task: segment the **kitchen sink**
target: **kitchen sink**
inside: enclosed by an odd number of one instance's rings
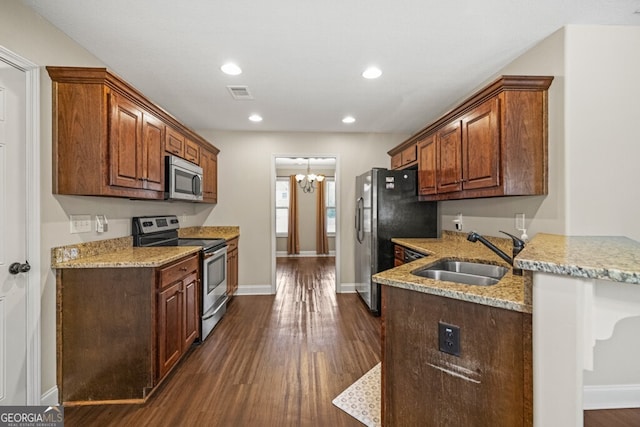
[[[453,261],[442,261],[426,268],[412,272],[415,275],[434,279],[472,285],[487,286],[494,285],[507,273],[509,269],[504,267],[488,264],[471,262]]]

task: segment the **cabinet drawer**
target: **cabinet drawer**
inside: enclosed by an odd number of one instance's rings
[[[198,254],[194,254],[175,263],[159,270],[159,286],[162,288],[184,278],[184,277],[193,272],[198,270],[199,259]]]

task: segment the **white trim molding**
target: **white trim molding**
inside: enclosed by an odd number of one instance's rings
[[[27,282],[26,297],[27,302],[26,315],[27,348],[26,349],[27,405],[40,405],[41,399],[41,333],[40,329],[41,295],[40,236],[40,70],[37,65],[0,46],[0,59],[25,73],[26,81],[25,87],[26,101],[26,154],[25,165],[26,189],[26,237],[27,257],[32,268],[26,278]]]
[[[584,410],[608,409],[633,408],[640,408],[640,384],[630,384],[628,385],[611,385],[589,386],[584,386],[583,389],[584,396],[583,401],[583,406]]]
[[[285,251],[278,251],[276,252],[276,256],[280,258],[283,257],[285,258],[288,257],[335,257],[336,255],[334,249],[327,254],[318,254],[314,251],[302,251],[301,250],[299,254],[289,254]]]
[[[237,290],[235,295],[273,295],[272,286],[269,284],[265,284],[263,285],[240,285]]]

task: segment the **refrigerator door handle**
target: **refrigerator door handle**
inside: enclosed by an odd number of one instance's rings
[[[364,239],[363,218],[364,201],[362,197],[358,197],[356,205],[356,237],[359,243],[362,243]]]

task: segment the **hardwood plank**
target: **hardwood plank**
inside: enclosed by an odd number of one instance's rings
[[[286,426],[363,426],[358,421],[332,405],[331,400],[380,361],[380,318],[371,316],[356,294],[335,294],[335,259],[331,257],[305,258],[278,259],[277,275],[279,286],[276,296],[235,296],[229,306],[226,315],[204,343],[195,347],[144,405],[103,405],[64,408],[66,426]]]
[[[584,411],[584,427],[635,427],[640,426],[640,408],[629,408],[627,409],[595,410]]]

